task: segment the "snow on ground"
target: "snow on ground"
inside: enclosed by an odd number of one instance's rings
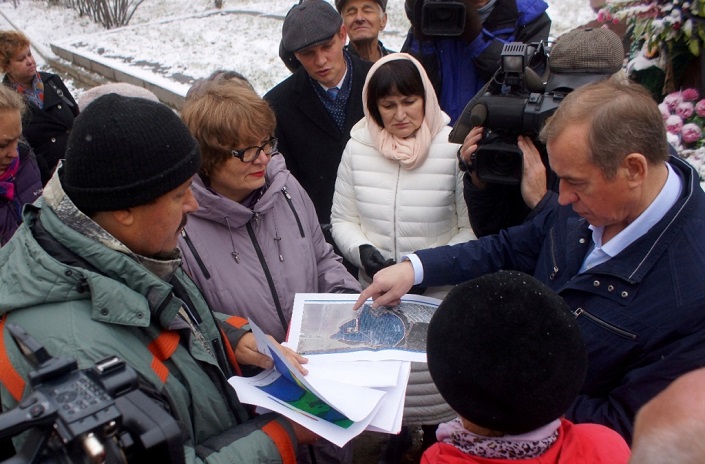
[[[278,46],[281,35],[282,18],[295,2],[291,0],[226,0],[223,10],[213,10],[213,0],[146,0],[136,11],[129,26],[109,31],[64,7],[50,6],[43,0],[22,0],[16,9],[8,2],[0,3],[0,27],[9,27],[8,23],[24,31],[37,46],[38,53],[51,55],[50,42],[68,44],[106,59],[128,64],[182,82],[203,77],[220,68],[237,70],[249,78],[258,92],[262,94],[290,74],[278,58]],[[548,0],[550,15],[553,21],[552,36],[557,36],[595,17],[586,0]],[[380,38],[387,48],[398,50],[402,44],[409,25],[404,13],[402,0],[392,0],[388,6],[388,25]]]

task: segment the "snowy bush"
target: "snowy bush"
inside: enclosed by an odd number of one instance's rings
[[[110,29],[127,25],[132,17],[135,11],[145,0],[64,0],[66,6],[76,10],[82,16],[87,16],[107,29]]]

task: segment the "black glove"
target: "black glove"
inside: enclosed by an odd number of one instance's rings
[[[371,278],[380,270],[395,264],[395,260],[391,259],[385,260],[379,251],[374,246],[366,244],[367,245],[360,245],[359,248],[360,260],[365,273]]]

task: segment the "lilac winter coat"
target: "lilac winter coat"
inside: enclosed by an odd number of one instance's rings
[[[180,241],[185,269],[196,282],[213,310],[252,319],[260,328],[280,342],[285,339],[292,312],[295,293],[319,293],[360,292],[360,285],[347,271],[322,234],[313,204],[299,183],[287,170],[282,156],[274,156],[267,167],[266,191],[251,209],[229,199],[219,196],[205,186],[200,176],[195,175],[192,190],[201,207],[190,216]]]
[[[42,185],[40,177],[40,173],[35,156],[28,145],[22,144],[18,146],[20,162],[19,169],[15,178],[15,197],[12,202],[0,197],[0,246],[4,246],[9,240],[22,222],[21,211],[25,203],[33,203],[42,193]]]

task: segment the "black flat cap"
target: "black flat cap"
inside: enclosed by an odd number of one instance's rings
[[[335,1],[336,9],[340,12],[342,12],[343,7],[344,7],[348,0],[337,0]],[[387,0],[375,0],[381,7],[384,12],[386,12]]]

